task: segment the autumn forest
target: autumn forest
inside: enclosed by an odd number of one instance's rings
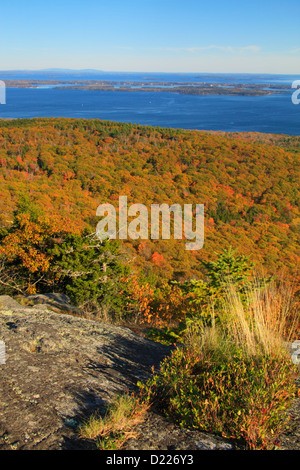
[[[130,240],[122,242],[120,249],[125,258],[123,262],[144,290],[157,288],[163,283],[206,279],[202,263],[213,262],[222,251],[230,248],[238,255],[249,259],[257,271],[265,276],[281,276],[294,282],[299,274],[299,237],[300,215],[299,171],[300,137],[296,136],[249,133],[234,133],[191,131],[94,120],[60,119],[0,120],[0,175],[1,181],[0,216],[2,247],[2,256],[10,256],[12,236],[16,246],[30,227],[26,223],[26,204],[31,207],[31,224],[33,206],[39,214],[37,219],[47,221],[47,229],[39,230],[40,238],[27,246],[23,238],[19,243],[23,253],[11,252],[11,262],[17,256],[27,260],[27,267],[32,273],[47,265],[47,257],[42,249],[45,232],[59,241],[63,233],[72,236],[95,232],[97,223],[96,210],[100,203],[111,203],[117,207],[119,195],[127,195],[129,204],[141,203],[149,207],[152,203],[205,204],[205,240],[203,249],[189,252],[185,250],[185,240]],[[37,291],[39,283],[35,280],[34,287],[25,287]],[[16,216],[18,220],[19,233],[16,229]]]

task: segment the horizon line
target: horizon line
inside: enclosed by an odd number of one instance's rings
[[[281,75],[285,76],[290,75],[297,75],[297,73],[281,73],[259,72],[202,72],[181,72],[175,71],[171,72],[153,71],[138,71],[120,70],[116,71],[110,70],[105,70],[89,68],[78,69],[68,68],[57,68],[53,68],[31,69],[12,69],[0,70],[0,73],[23,72],[61,72],[59,71],[68,72],[76,72],[87,73],[91,72],[98,73],[114,73],[119,74],[123,73],[134,74],[171,74],[184,75],[188,74],[195,75],[193,74],[206,75],[216,75],[220,74],[227,75]]]

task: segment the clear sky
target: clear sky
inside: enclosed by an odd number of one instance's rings
[[[10,0],[0,2],[1,31],[0,52],[0,70],[59,68],[85,69],[90,68],[108,71],[117,71],[225,73],[267,73],[300,74],[300,0],[206,0],[50,0]]]

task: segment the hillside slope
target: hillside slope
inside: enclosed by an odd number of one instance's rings
[[[151,375],[151,366],[157,368],[162,359],[170,354],[170,348],[146,339],[125,328],[63,314],[54,313],[51,308],[38,304],[31,308],[26,308],[7,296],[0,296],[0,339],[6,343],[6,362],[0,365],[0,450],[54,450],[71,449],[78,450],[95,449],[94,444],[79,438],[78,427],[95,410],[103,414],[107,405],[117,393],[136,390],[137,380],[144,380]],[[181,428],[150,410],[145,421],[136,428],[137,437],[129,440],[125,446],[125,450],[233,450],[237,444],[211,434]],[[281,449],[299,449],[300,398],[292,406],[293,425],[281,439]]]
[[[231,245],[257,262],[257,266],[271,273],[283,272],[293,278],[299,265],[299,231],[300,219],[299,172],[300,138],[252,133],[232,134],[177,130],[93,120],[59,119],[32,119],[34,120],[0,121],[0,225],[7,228],[12,222],[12,213],[21,194],[28,194],[54,222],[72,232],[78,232],[85,226],[94,232],[97,223],[96,210],[101,203],[113,203],[117,208],[119,195],[127,195],[129,204],[142,203],[149,207],[152,203],[205,204],[205,244],[203,250],[187,253],[183,240],[131,241],[123,243],[134,257],[134,266],[143,269],[145,274],[181,280],[193,276],[202,276],[199,260],[213,258],[214,254]]]
[[[158,366],[160,361],[170,352],[170,348],[141,337],[128,329],[107,324],[55,313],[41,305],[31,308],[24,308],[8,297],[0,297],[0,338],[6,343],[6,363],[1,365],[0,388],[0,450],[56,450],[67,449],[82,450],[95,448],[92,444],[79,438],[77,427],[95,410],[103,414],[107,405],[117,393],[136,390],[136,381],[147,379],[151,374],[151,366]],[[139,433],[143,436],[140,442],[135,440],[128,444],[129,448],[143,450],[147,448],[166,450],[171,445],[177,449],[231,449],[232,445],[220,438],[199,432],[183,430],[150,412],[148,415],[144,433],[142,424]]]

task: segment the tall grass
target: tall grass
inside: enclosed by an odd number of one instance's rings
[[[256,281],[242,293],[238,292],[233,285],[227,285],[225,299],[219,313],[220,327],[223,332],[237,347],[241,348],[243,352],[246,356],[268,355],[274,355],[279,356],[286,353],[286,344],[296,338],[299,333],[299,311],[293,296],[293,290],[292,286],[283,284],[279,285],[274,284],[266,284],[262,286],[260,282]]]

